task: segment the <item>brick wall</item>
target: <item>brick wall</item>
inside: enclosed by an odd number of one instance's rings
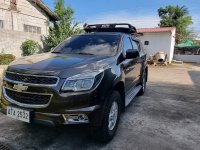
[[[0,0],[0,20],[2,20],[4,25],[3,29],[7,30],[24,31],[24,24],[34,26],[40,27],[41,29],[41,34],[46,35],[48,34],[49,22],[49,18],[42,9],[41,9],[31,1],[25,0],[17,0],[17,11],[11,11],[10,8],[10,1],[8,0]]]
[[[0,0],[0,18],[3,22],[3,29],[0,28],[0,53],[4,53],[13,54],[17,57],[21,57],[21,52],[22,54],[20,47],[22,43],[28,39],[30,39],[39,42],[42,48],[42,43],[41,38],[42,36],[46,36],[48,34],[49,26],[49,16],[39,7],[33,1],[25,0],[17,0],[17,11],[11,11],[10,8],[10,0]],[[29,32],[26,32],[25,25],[27,25],[37,27],[41,29],[41,32],[37,33],[36,34],[34,29],[34,31],[29,30]],[[30,32],[35,32],[33,33],[28,33]]]
[[[1,30],[0,28],[0,53],[12,54],[16,56],[17,57],[21,57],[22,52],[20,48],[22,43],[28,39],[31,39],[38,42],[39,43],[41,47],[43,47],[42,44],[42,40],[41,42],[42,35],[32,33],[28,33],[19,31],[5,30]]]

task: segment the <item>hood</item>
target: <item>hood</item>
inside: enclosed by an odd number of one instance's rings
[[[19,73],[30,74],[54,75],[63,78],[67,77],[72,75],[81,73],[85,71],[90,71],[94,70],[103,69],[108,66],[108,65],[114,61],[114,57],[104,56],[87,55],[67,54],[61,54],[45,53],[47,54],[42,54],[25,57],[19,59],[11,63],[9,67],[8,66],[8,71],[17,72]]]

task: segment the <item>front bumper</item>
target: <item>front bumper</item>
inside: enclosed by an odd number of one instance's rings
[[[56,92],[50,89],[53,96],[50,103],[45,107],[31,107],[34,105],[22,105],[11,99],[7,96],[3,86],[2,91],[2,99],[0,102],[2,106],[2,108],[0,111],[4,114],[8,113],[7,112],[7,106],[11,106],[26,110],[27,109],[31,110],[30,121],[30,123],[36,123],[54,126],[60,125],[73,124],[87,124],[91,126],[97,126],[101,125],[101,123],[103,116],[103,105],[100,103],[102,102],[100,98],[96,93],[95,95],[96,92],[73,95],[59,94]]]
[[[4,80],[2,88],[2,98],[1,102],[3,107],[1,110],[5,115],[7,111],[7,106],[17,107],[21,109],[31,109],[31,117],[30,119],[31,123],[40,123],[50,125],[76,124],[89,124],[92,126],[97,126],[101,125],[103,118],[103,113],[105,102],[105,94],[103,94],[104,88],[101,87],[105,84],[100,84],[97,88],[87,92],[69,93],[61,92],[60,90],[62,86],[66,79],[60,79],[57,86],[51,86],[53,87],[45,86],[38,86],[27,84],[21,84],[24,86],[28,86],[26,90],[18,91],[20,90],[13,88],[16,84],[11,81]],[[38,100],[44,100],[41,97],[37,98],[37,95],[41,96],[48,95],[46,96],[52,95],[48,99],[48,103],[35,105],[35,102],[42,102]],[[31,102],[31,104],[27,104],[27,101]]]
[[[71,124],[85,124],[93,126],[98,126],[102,123],[100,121],[100,117],[102,114],[101,108],[99,105],[95,105],[95,106],[78,109],[72,110],[66,110],[66,114],[50,113],[39,112],[37,111],[31,110],[31,114],[30,123],[34,123],[47,125],[52,126],[64,125]],[[0,113],[1,112],[6,115],[7,111],[7,106],[3,104],[2,103],[2,108],[0,109]],[[21,109],[26,109],[12,104],[10,105]]]

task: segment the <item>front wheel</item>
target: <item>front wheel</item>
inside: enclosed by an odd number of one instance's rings
[[[99,141],[108,143],[114,136],[116,132],[118,126],[120,115],[121,101],[121,97],[119,93],[120,92],[114,91],[113,92],[110,97],[105,108],[104,114],[104,118],[101,126],[100,127],[93,130],[92,131],[91,133],[93,137]]]

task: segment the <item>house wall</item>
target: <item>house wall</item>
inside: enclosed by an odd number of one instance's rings
[[[198,63],[200,63],[200,55],[174,55],[174,59],[177,60],[185,62]]]
[[[0,30],[0,53],[11,54],[15,55],[18,58],[22,56],[22,50],[20,48],[22,43],[28,39],[31,39],[38,42],[41,47],[42,47],[42,43],[41,40],[42,36],[40,35],[18,31],[14,31],[10,32],[9,30]]]
[[[0,29],[0,53],[11,53],[15,55],[16,57],[20,57],[21,55],[21,51],[20,47],[22,43],[28,39],[34,40],[40,43],[42,48],[42,44],[41,39],[42,37],[47,35],[48,34],[49,24],[49,18],[44,11],[33,2],[30,0],[17,0],[17,11],[10,10],[10,0],[0,0],[0,20],[3,20],[3,29]],[[29,33],[24,31],[24,24],[39,27],[41,28],[41,34],[37,33]]]
[[[43,10],[38,7],[34,2],[27,0],[17,0],[17,11],[11,11],[10,8],[10,0],[0,0],[0,20],[3,20],[4,24],[4,29],[7,30],[24,31],[24,24],[29,25],[40,27],[41,27],[41,34],[46,35],[48,34],[49,19],[48,17]]]
[[[172,31],[164,32],[157,32],[147,33],[143,33],[143,36],[140,36],[139,38],[143,44],[144,50],[145,48],[149,56],[150,55],[154,55],[158,52],[165,52],[167,54],[169,63],[171,63],[171,62],[173,58],[174,51],[175,39],[175,31],[171,32]],[[145,40],[146,41],[149,41],[149,45],[144,45]]]

